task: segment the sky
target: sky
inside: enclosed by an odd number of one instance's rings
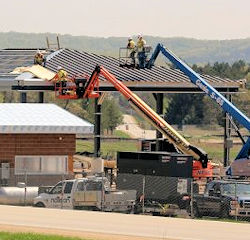
[[[250,0],[43,0],[39,1],[33,0],[1,0],[0,32],[7,32],[11,31],[33,33],[49,33],[68,34],[76,36],[112,37],[124,37],[133,36],[139,34],[164,37],[186,37],[200,39],[238,39],[250,37]]]

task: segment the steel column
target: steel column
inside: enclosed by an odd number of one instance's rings
[[[163,116],[163,100],[164,96],[163,93],[157,93],[156,96],[156,111],[162,118]],[[163,136],[161,132],[157,130],[156,133],[156,139],[157,137],[156,144],[156,151],[163,151],[162,142]]]
[[[232,146],[232,140],[230,139],[231,135],[231,123],[228,117],[227,113],[224,113],[224,167],[227,167],[229,165],[230,153],[230,149]],[[230,94],[226,94],[225,97],[226,97],[228,101],[232,102],[232,95]]]
[[[23,103],[27,103],[27,93],[25,92],[21,92],[20,95],[20,102]]]
[[[40,103],[44,103],[44,92],[39,92],[38,95],[38,99],[39,97],[38,102]]]
[[[98,104],[98,98],[96,98],[95,101],[95,116],[94,133],[94,156],[96,157],[100,157],[101,143],[101,104]]]

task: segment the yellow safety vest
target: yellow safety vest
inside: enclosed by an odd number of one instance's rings
[[[67,76],[67,72],[65,70],[61,69],[62,70],[59,70],[57,74],[58,76],[58,80],[61,81],[65,81]]]
[[[139,40],[138,40],[137,44],[137,48],[138,52],[140,52],[144,51],[144,46],[146,45],[146,41],[142,39],[141,39]]]
[[[128,43],[127,48],[130,49],[134,49],[135,47],[135,42],[132,40],[131,39]]]

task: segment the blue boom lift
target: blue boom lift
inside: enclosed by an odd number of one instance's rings
[[[243,146],[237,156],[233,163],[236,169],[241,167],[242,168],[249,167],[250,162],[249,158],[250,152],[250,136],[245,140],[241,135],[235,124],[233,123],[232,119],[234,119],[243,126],[250,131],[250,122],[249,118],[245,115],[221,94],[209,84],[197,73],[168,49],[163,46],[160,42],[156,47],[150,59],[147,63],[146,67],[149,68],[153,66],[156,59],[160,52],[175,65],[175,67],[179,69],[190,78],[191,82],[197,86],[203,91],[213,100],[226,112],[236,131],[243,143]],[[228,167],[230,168],[226,171],[228,175],[235,175],[234,171],[232,171],[232,167]],[[242,169],[236,172],[242,172],[242,176],[246,176],[246,170]],[[250,171],[248,172],[249,176],[250,176]]]

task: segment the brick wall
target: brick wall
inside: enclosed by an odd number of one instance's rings
[[[0,134],[0,162],[10,162],[11,167],[15,167],[14,164],[16,155],[65,155],[69,156],[69,170],[73,171],[72,170],[73,166],[73,156],[75,152],[76,145],[75,134]]]

